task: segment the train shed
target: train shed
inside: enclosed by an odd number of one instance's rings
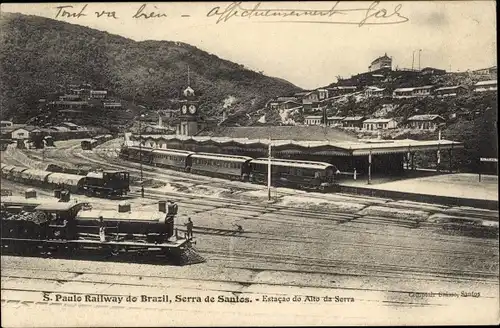
[[[149,148],[174,149],[202,152],[248,156],[254,158],[267,157],[270,144],[272,151],[272,156],[278,158],[326,162],[334,165],[346,176],[352,176],[362,177],[370,183],[372,175],[402,176],[406,170],[416,170],[415,155],[427,154],[432,153],[430,157],[436,162],[431,164],[438,170],[452,171],[453,165],[453,155],[455,151],[463,148],[463,144],[449,140],[420,140],[404,139],[400,140],[364,139],[357,139],[355,135],[335,128],[292,126],[280,126],[278,127],[264,127],[220,128],[213,131],[195,136],[169,135],[142,135],[142,145]],[[138,144],[139,136],[130,136],[132,144]],[[446,163],[440,161],[442,156],[447,159]]]

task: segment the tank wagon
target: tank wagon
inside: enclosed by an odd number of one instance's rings
[[[1,169],[2,178],[35,186],[41,187],[65,189],[73,193],[85,194],[91,196],[113,197],[126,195],[130,190],[130,180],[129,173],[124,171],[109,171],[89,172],[86,176],[73,174],[46,171],[42,170],[30,169],[15,166],[3,165]]]

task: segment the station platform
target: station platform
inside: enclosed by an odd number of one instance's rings
[[[478,204],[486,204],[480,207],[498,208],[498,176],[494,175],[481,175],[481,181],[479,181],[479,175],[470,173],[439,173],[435,171],[413,171],[401,177],[373,177],[368,185],[366,176],[361,176],[356,179],[343,179],[340,183],[342,191],[363,194],[369,194],[375,196],[404,198],[405,194],[409,199],[416,200],[423,200],[440,203],[453,205],[472,206],[478,206]]]

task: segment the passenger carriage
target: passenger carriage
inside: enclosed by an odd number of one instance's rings
[[[145,164],[149,164],[152,162],[153,158],[153,149],[144,147],[132,146],[130,147],[125,147],[122,151],[123,156],[129,160],[132,161],[137,162],[141,162]]]
[[[152,153],[152,164],[159,167],[163,167],[177,170],[188,171],[191,166],[191,159],[190,155],[194,154],[194,152],[173,149],[163,150],[159,149],[155,149]]]
[[[249,164],[252,159],[252,157],[204,153],[196,153],[191,155],[190,154],[191,162],[190,172],[198,174],[244,181],[247,181],[250,173],[250,166]]]
[[[335,175],[339,172],[335,166],[331,164],[322,162],[316,162],[297,160],[277,159],[271,158],[271,181],[274,186],[285,186],[305,189],[326,190],[332,187],[336,182]],[[250,163],[252,170],[250,181],[256,183],[266,183],[268,174],[268,158],[259,158],[251,161]]]

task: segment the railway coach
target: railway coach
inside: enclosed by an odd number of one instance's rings
[[[336,182],[336,175],[340,173],[334,165],[322,162],[315,162],[299,160],[277,159],[273,158],[271,161],[271,180],[274,185],[304,189],[319,190],[327,190],[332,188]],[[251,167],[251,174],[250,181],[256,183],[263,183],[267,182],[268,168],[268,158],[253,159],[250,163]]]
[[[141,162],[144,164],[151,164],[153,159],[153,149],[145,147],[140,147],[132,146],[130,147],[123,147],[120,154],[121,157],[130,161],[137,162]]]
[[[151,164],[158,167],[163,167],[178,170],[189,172],[192,165],[191,155],[195,153],[188,151],[171,149],[165,150],[160,149],[156,150],[156,149],[152,151],[151,158]]]
[[[206,175],[216,177],[225,178],[233,180],[248,181],[251,169],[249,164],[252,159],[251,157],[206,153],[197,153],[190,155],[191,165],[190,172],[197,174]]]

